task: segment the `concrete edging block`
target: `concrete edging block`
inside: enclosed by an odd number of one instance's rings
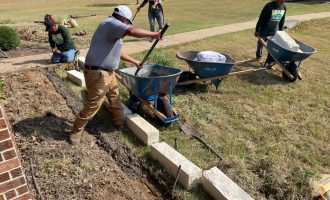
[[[82,87],[83,87],[87,86],[85,84],[85,80],[84,75],[83,73],[76,70],[71,70],[67,71],[67,76],[69,80],[70,80],[76,84]]]
[[[78,64],[80,68],[83,68],[85,64],[85,57],[78,57]]]
[[[159,142],[159,130],[157,129],[148,122],[143,118],[137,114],[132,114],[134,115],[127,115],[126,118],[126,124],[128,128],[132,131],[134,135],[140,139],[143,143],[149,146],[149,145]]]
[[[203,172],[202,183],[204,189],[216,200],[243,200],[241,199],[248,200],[252,200],[254,199],[228,177],[216,167],[214,167],[209,170]]]
[[[202,178],[202,169],[201,169],[181,154],[164,142],[161,143],[151,144],[151,156],[156,160],[160,162],[166,169],[168,173],[175,177],[177,173],[179,166],[181,164],[181,168],[178,180],[181,185],[187,189],[190,190],[196,186],[200,181],[201,176]]]

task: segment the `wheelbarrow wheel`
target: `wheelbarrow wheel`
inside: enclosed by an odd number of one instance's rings
[[[286,63],[285,67],[290,73],[293,77],[293,79],[290,79],[283,70],[282,75],[284,79],[289,81],[291,82],[295,82],[297,80],[299,72],[298,66],[294,63],[296,62],[291,62],[287,64]]]
[[[157,100],[157,109],[162,113],[168,118],[170,118],[174,117],[170,102],[169,101],[167,98],[163,97],[159,97]]]

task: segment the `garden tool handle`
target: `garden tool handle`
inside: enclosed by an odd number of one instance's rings
[[[143,59],[141,63],[141,66],[143,66],[146,61],[153,50],[159,41],[159,39],[156,39],[151,47]],[[160,33],[161,37],[162,37],[164,33],[165,33],[169,26],[170,25],[166,23],[164,27],[161,31]],[[138,68],[135,73],[135,77],[137,75],[141,68]]]
[[[199,141],[204,145],[210,150],[221,160],[223,160],[222,156],[212,147],[204,141],[201,137],[197,136],[192,136]]]
[[[134,22],[134,18],[135,19],[137,15],[140,10],[138,9],[135,14],[132,20],[132,22]]]

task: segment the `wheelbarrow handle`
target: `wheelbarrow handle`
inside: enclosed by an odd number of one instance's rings
[[[159,41],[159,39],[158,39],[156,40],[155,40],[153,44],[143,59],[141,63],[141,66],[143,66],[146,61],[153,50]],[[161,37],[162,37],[168,28],[169,26],[170,25],[166,23],[164,27],[161,31],[160,33]],[[141,68],[138,68],[135,73],[135,77],[137,75]]]

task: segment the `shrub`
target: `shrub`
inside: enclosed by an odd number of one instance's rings
[[[4,50],[7,50],[14,49],[19,45],[20,41],[19,35],[17,33],[13,28],[6,26],[0,26],[0,48]]]
[[[162,51],[157,49],[158,50],[154,50],[149,56],[145,64],[143,65],[156,64],[157,64],[165,66],[173,66],[174,62]],[[119,64],[119,69],[121,69],[126,68],[130,66],[130,67],[134,66],[132,64],[128,64],[125,62],[121,60]],[[146,54],[147,51],[144,51],[143,53],[138,56],[139,57],[133,56],[133,57],[141,61],[141,63],[143,59]]]
[[[155,50],[150,56],[147,62],[147,63],[152,64],[157,64],[165,66],[172,66],[173,64],[173,62],[166,54],[159,50]]]

